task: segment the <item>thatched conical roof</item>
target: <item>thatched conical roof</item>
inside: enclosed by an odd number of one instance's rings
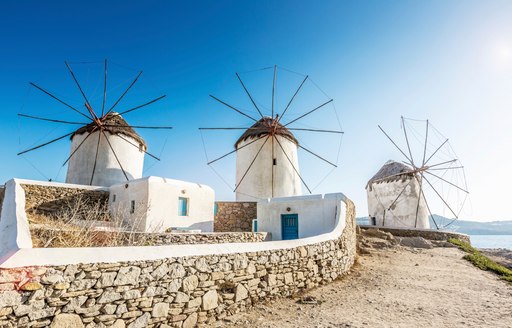
[[[127,137],[129,137],[135,140],[146,150],[147,146],[145,142],[129,124],[117,113],[113,112],[108,114],[103,118],[101,120],[104,126],[104,131],[109,133],[113,135],[117,135],[121,134]],[[80,135],[85,133],[89,133],[93,132],[94,128],[97,126],[95,122],[92,122],[88,124],[79,128],[70,136],[71,140],[76,135]]]
[[[402,163],[397,162],[392,160],[390,160],[385,163],[377,173],[369,180],[367,184],[367,188],[371,186],[372,183],[385,183],[399,180],[413,177],[415,173],[411,167]]]
[[[248,139],[253,139],[258,138],[262,136],[271,134],[273,126],[276,122],[274,118],[268,117],[263,117],[252,126],[244,132],[240,138],[236,141],[235,146],[236,150],[239,143]],[[274,134],[284,137],[298,145],[299,143],[292,133],[285,127],[279,123],[277,123],[277,127]]]

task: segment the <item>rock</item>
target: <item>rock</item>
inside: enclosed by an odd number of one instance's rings
[[[209,290],[204,296],[203,294],[202,303],[202,307],[204,311],[210,310],[216,308],[218,305],[218,295],[216,290]]]
[[[151,316],[148,312],[145,313],[130,324],[129,323],[128,328],[145,328],[148,324],[151,317]]]
[[[184,292],[188,292],[193,291],[198,287],[199,281],[198,277],[194,275],[184,278],[183,281],[182,289]]]
[[[225,275],[224,272],[219,272],[215,271],[211,273],[211,280],[215,281],[216,280],[223,279]]]
[[[80,317],[80,316],[74,314],[62,313],[55,316],[50,326],[50,328],[83,328],[84,326]]]
[[[177,292],[180,288],[182,285],[182,284],[181,280],[177,279],[173,279],[169,284],[168,287],[168,291],[171,292]]]
[[[185,276],[186,272],[183,266],[184,265],[182,265],[178,263],[172,263],[169,267],[169,274],[171,279],[181,278]]]
[[[118,300],[122,298],[121,294],[117,292],[110,291],[106,291],[98,298],[97,302],[98,304],[102,304],[111,303]]]
[[[116,279],[115,279],[113,284],[114,286],[127,285],[136,285],[141,272],[141,268],[133,266],[128,266],[130,267],[123,267],[119,269]]]
[[[164,263],[159,266],[151,273],[152,277],[156,279],[156,280],[160,280],[162,278],[168,273],[169,269],[168,265],[165,263]]]
[[[169,309],[169,305],[170,304],[161,302],[162,303],[156,303],[153,307],[152,313],[152,317],[156,318],[161,317],[166,317],[168,314]]]
[[[207,258],[201,257],[195,261],[195,268],[200,272],[206,272],[211,271],[210,267],[207,262],[206,259]]]
[[[117,274],[116,272],[104,272],[98,280],[96,286],[98,288],[103,288],[112,286]]]
[[[141,293],[139,290],[135,289],[136,290],[129,290],[124,292],[123,295],[123,299],[127,300],[140,298],[141,297]]]
[[[185,303],[189,301],[190,297],[186,294],[182,292],[177,292],[176,296],[174,300],[174,303]]]
[[[191,300],[187,303],[187,308],[199,307],[200,306],[202,301],[201,297],[197,297]]]
[[[182,328],[194,328],[197,322],[198,314],[195,312],[191,314],[183,321]]]
[[[46,275],[42,277],[41,278],[41,282],[44,284],[54,284],[64,282],[64,277],[60,275],[56,274],[49,274],[51,275]]]
[[[286,285],[290,285],[293,284],[293,274],[290,272],[284,274],[284,281]]]
[[[70,288],[70,284],[67,282],[61,282],[56,284],[52,287],[57,290],[62,290]],[[90,288],[89,286],[88,288]]]
[[[126,327],[125,323],[122,319],[118,319],[119,320],[116,320],[112,326],[109,327],[111,328],[124,328]]]
[[[114,304],[106,304],[101,310],[102,313],[109,315],[111,315],[115,313],[117,306]]]
[[[235,302],[238,302],[247,298],[248,296],[248,291],[242,284],[238,284],[235,291]]]
[[[44,287],[38,282],[33,281],[25,284],[21,287],[21,290],[26,291],[33,291],[38,290]]]
[[[19,292],[15,291],[3,291],[0,295],[1,295],[0,300],[0,308],[11,306],[15,306],[21,304],[21,295]]]
[[[403,246],[417,248],[429,249],[433,248],[433,246],[431,242],[421,237],[397,237],[397,241],[398,240],[400,245]]]

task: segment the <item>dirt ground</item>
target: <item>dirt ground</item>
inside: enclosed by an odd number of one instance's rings
[[[462,258],[463,252],[455,248],[419,249],[398,246],[374,251],[370,254],[359,257],[358,262],[349,275],[331,284],[320,287],[305,294],[318,300],[318,304],[297,304],[298,298],[281,299],[270,304],[256,305],[250,312],[238,314],[225,321],[216,323],[218,327],[363,327],[512,327],[512,285],[498,279],[494,274],[479,270]]]

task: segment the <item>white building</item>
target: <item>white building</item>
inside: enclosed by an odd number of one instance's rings
[[[408,228],[419,228],[426,229],[430,228],[428,210],[426,206],[424,195],[421,195],[421,188],[419,182],[420,177],[411,167],[395,161],[388,161],[369,181],[366,187],[367,192],[369,220],[369,224],[378,226]]]
[[[330,232],[334,229],[339,211],[338,205],[346,198],[342,193],[335,193],[331,194],[298,196],[260,200],[257,205],[257,227],[258,231],[270,232],[273,240],[286,240],[310,237]]]
[[[144,140],[131,128],[121,116],[116,113],[110,113],[102,120],[104,133],[100,132],[94,122],[80,128],[71,136],[71,157],[68,163],[68,169],[66,179],[66,183],[86,185],[104,186],[108,187],[114,184],[124,182],[142,177],[144,154],[146,147]]]
[[[208,186],[195,183],[157,177],[146,177],[139,179],[115,185],[110,187],[109,207],[114,219],[123,219],[123,225],[133,228],[138,231],[153,232],[163,232],[170,228],[198,230],[205,232],[213,232],[214,204],[215,195],[213,189]]]
[[[298,142],[291,132],[272,118],[266,117],[259,120],[241,136],[235,144],[237,150],[236,173],[236,201],[255,201],[266,198],[296,196],[302,194],[297,151]]]

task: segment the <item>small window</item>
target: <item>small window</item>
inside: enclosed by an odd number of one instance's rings
[[[214,216],[216,216],[218,211],[218,203],[214,203]]]
[[[178,207],[178,215],[181,216],[188,216],[188,198],[180,197],[179,196]]]
[[[135,211],[135,200],[132,200],[131,203],[130,212],[132,215]]]
[[[112,202],[115,202],[116,200],[116,194],[114,194],[112,198]]]
[[[274,166],[277,165],[277,159],[275,158],[273,158],[273,164]]]

